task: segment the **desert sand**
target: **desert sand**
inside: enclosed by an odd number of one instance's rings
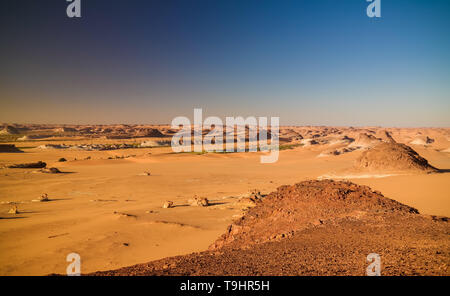
[[[263,152],[221,153],[174,153],[167,144],[174,131],[167,126],[139,126],[123,125],[105,126],[9,125],[1,131],[2,145],[15,145],[0,147],[0,275],[29,275],[64,274],[67,266],[66,257],[72,251],[81,255],[83,273],[113,270],[136,264],[157,260],[180,255],[193,256],[179,259],[179,269],[167,267],[166,261],[155,261],[150,269],[140,268],[122,269],[121,274],[196,274],[196,269],[186,272],[184,260],[198,260],[200,252],[204,252],[225,233],[231,224],[259,208],[259,203],[249,198],[255,189],[264,196],[276,191],[279,186],[291,185],[308,180],[347,180],[359,185],[366,185],[383,196],[418,210],[419,214],[400,210],[383,217],[387,229],[398,236],[404,252],[389,255],[391,262],[396,255],[409,256],[412,249],[421,245],[414,239],[414,233],[398,225],[407,223],[422,230],[420,240],[434,247],[415,254],[421,258],[430,258],[430,251],[441,252],[427,269],[424,260],[419,260],[413,274],[447,274],[450,258],[447,221],[443,217],[450,217],[450,129],[446,128],[308,127],[285,126],[280,129],[280,155],[277,163],[261,164],[259,160]],[[365,237],[343,230],[360,229],[351,221],[344,220],[326,227],[298,228],[299,235],[273,242],[261,242],[243,250],[257,256],[275,248],[272,243],[294,250],[300,247],[313,253],[314,246],[329,245],[330,233],[341,233],[349,241],[361,242]],[[223,265],[231,258],[245,258],[239,251],[219,252],[213,264]],[[305,269],[294,274],[339,274],[339,269],[324,270],[326,259],[314,270]],[[229,274],[266,274],[267,266],[259,265],[251,269],[229,270]],[[46,168],[11,168],[10,165],[35,163],[44,161]],[[208,199],[208,206],[191,206],[195,197]],[[348,268],[342,274],[361,274],[361,269]],[[348,267],[357,258],[339,257]],[[349,252],[354,245],[344,244],[338,252]],[[359,248],[357,253],[364,259],[368,250]],[[392,268],[389,273],[402,274],[405,270]],[[272,274],[287,274],[275,266]],[[162,208],[167,201],[173,201],[173,207]],[[298,260],[313,260],[314,256],[305,256]],[[368,246],[375,246],[376,241],[369,241]],[[389,247],[399,249],[394,241]],[[60,172],[54,173],[49,168],[57,168]],[[368,227],[375,227],[373,219]],[[364,211],[357,206],[353,211]],[[378,238],[385,238],[381,231]],[[46,194],[47,201],[40,200]],[[18,210],[9,213],[14,206]],[[411,147],[403,149],[397,145]]]

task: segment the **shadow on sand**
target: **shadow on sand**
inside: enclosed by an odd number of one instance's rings
[[[28,217],[0,217],[0,220],[4,220],[17,219],[21,219],[26,218]]]

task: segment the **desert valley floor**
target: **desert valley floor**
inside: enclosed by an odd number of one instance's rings
[[[268,225],[275,221],[267,218],[277,212],[274,198],[296,198],[310,194],[325,199],[319,206],[347,207],[335,201],[325,201],[328,196],[323,193],[345,190],[358,193],[347,198],[353,198],[351,211],[335,217],[329,227],[337,227],[335,231],[323,227],[322,221],[328,217],[325,210],[308,220],[286,215],[297,229],[281,225],[270,233],[282,249],[302,244],[302,263],[321,258],[312,256],[327,244],[340,244],[332,235],[352,241],[365,239],[354,230],[365,225],[376,229],[374,221],[382,218],[390,232],[399,231],[402,248],[395,244],[383,247],[402,251],[407,257],[414,248],[416,268],[411,274],[450,274],[450,229],[446,217],[450,217],[450,129],[427,128],[419,129],[397,128],[281,127],[279,160],[272,164],[260,164],[260,156],[263,152],[243,153],[174,153],[167,143],[174,131],[167,126],[64,126],[6,126],[2,132],[3,142],[0,157],[0,275],[28,275],[65,274],[67,265],[66,256],[73,252],[81,255],[83,273],[112,270],[173,256],[186,255],[177,261],[178,269],[169,268],[171,263],[151,263],[152,268],[145,271],[143,266],[121,271],[116,274],[200,274],[194,266],[203,266],[197,252],[217,252],[230,241],[234,248],[221,259],[223,252],[204,262],[210,269],[238,256],[259,257],[274,249],[273,245],[257,244],[264,231],[260,222],[246,222],[241,217],[266,217]],[[336,261],[348,265],[354,261],[358,271],[348,268],[341,274],[364,274],[366,250],[353,251],[352,244],[344,244]],[[398,206],[381,218],[377,215],[385,210],[364,200],[359,209],[356,199],[361,195],[380,200],[379,204],[389,204],[391,199],[408,206]],[[256,265],[247,269],[230,269],[229,274],[265,274],[269,269]],[[306,266],[299,274],[339,274],[339,268],[309,270]],[[14,164],[38,163],[45,162],[47,168],[58,168],[57,173],[44,168],[14,168]],[[239,222],[245,233],[230,240],[230,224]],[[194,196],[208,199],[209,206],[191,206]],[[285,269],[273,266],[273,274],[294,274],[289,263]],[[303,183],[296,189],[276,189],[283,185],[292,185],[311,179],[319,183]],[[349,181],[353,183],[326,183],[328,179]],[[368,239],[366,245],[376,249],[376,242]],[[388,258],[394,259],[394,250],[383,253]],[[392,274],[409,273],[392,267]],[[173,201],[173,207],[162,208],[166,201]],[[262,201],[251,198],[259,190]],[[423,229],[420,235],[405,228]],[[48,198],[45,203],[38,200],[46,193]],[[319,186],[324,186],[321,194],[313,190]],[[361,226],[354,226],[358,220],[368,222]],[[283,253],[273,257],[282,263]],[[324,259],[320,268],[325,268],[329,262]],[[191,270],[186,262],[194,262]],[[252,244],[240,243],[251,239]],[[246,254],[236,253],[239,248]],[[370,189],[356,185],[368,185]],[[379,233],[379,238],[388,239]]]

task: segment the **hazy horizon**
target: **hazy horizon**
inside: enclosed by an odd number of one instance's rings
[[[450,1],[430,1],[382,1],[382,19],[371,19],[366,16],[366,0],[330,1],[190,1],[106,1],[82,1],[82,19],[70,19],[66,15],[67,2],[54,0],[42,1],[18,0],[0,3],[3,42],[0,73],[0,122],[13,123],[60,124],[169,124],[175,116],[193,117],[193,108],[202,108],[206,116],[279,116],[281,125],[414,127],[450,127]]]
[[[119,125],[142,126],[170,126],[171,123],[130,123],[123,122],[111,123],[53,123],[19,122],[2,122],[1,125],[5,126],[24,125],[37,125],[60,126],[115,126]],[[429,128],[431,129],[450,128],[450,126],[399,126],[365,125],[334,125],[312,124],[280,124],[280,127],[321,127],[344,128],[384,128],[391,129],[389,128],[414,129]],[[188,117],[192,123],[194,119]],[[270,119],[267,126],[270,128]],[[223,126],[227,125],[224,122]]]

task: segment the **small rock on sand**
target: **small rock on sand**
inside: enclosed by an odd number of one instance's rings
[[[173,202],[171,201],[167,201],[163,204],[163,208],[173,208],[174,206]]]
[[[40,202],[45,202],[49,201],[48,194],[44,193],[39,199]]]
[[[140,174],[138,175],[147,176],[151,176],[151,173],[148,171],[146,171]]]
[[[258,200],[263,198],[262,194],[261,193],[258,189],[254,189],[254,191],[253,189],[250,195],[250,199],[253,199]]]
[[[122,217],[130,217],[137,218],[137,216],[135,215],[123,212],[114,211],[113,214],[118,215]]]
[[[9,165],[8,168],[44,168],[46,167],[46,163],[41,161],[39,161],[35,163],[29,163],[17,164]]]
[[[54,174],[58,174],[62,172],[57,168],[53,167],[50,168],[44,168],[40,170],[40,172],[45,173]]]
[[[194,198],[189,200],[189,204],[192,206],[201,206],[205,207],[209,205],[209,202],[207,198],[203,198],[196,196],[194,196]]]
[[[17,206],[14,205],[8,212],[10,214],[18,214],[19,212]]]

